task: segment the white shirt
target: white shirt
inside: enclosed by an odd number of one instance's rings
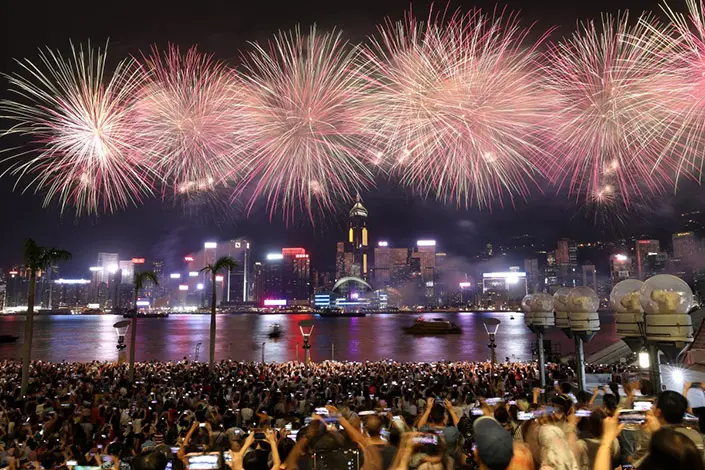
[[[698,408],[705,407],[705,392],[701,388],[697,387],[693,387],[688,390],[687,395],[688,404],[690,408]]]

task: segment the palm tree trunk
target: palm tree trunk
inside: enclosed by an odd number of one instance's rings
[[[22,380],[21,383],[21,395],[25,395],[27,390],[29,377],[29,368],[30,364],[33,335],[33,310],[35,298],[36,272],[32,271],[30,274],[30,278],[27,310],[25,322],[25,331],[23,353]]]
[[[132,316],[130,328],[130,339],[129,368],[128,379],[131,384],[134,380],[135,359],[136,341],[137,312],[138,289],[135,288],[134,307],[134,313]]]
[[[216,303],[217,299],[216,292],[216,272],[212,272],[212,287],[211,310],[210,333],[210,343],[209,366],[209,371],[212,371],[214,367],[215,357],[215,347],[216,325]]]

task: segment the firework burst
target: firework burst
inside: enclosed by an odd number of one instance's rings
[[[370,100],[367,131],[375,145],[384,149],[382,153],[394,172],[400,175],[402,182],[425,195],[433,194],[438,198],[466,206],[474,204],[487,207],[504,196],[527,195],[534,176],[547,162],[535,139],[550,115],[550,97],[539,86],[536,63],[538,43],[529,44],[526,37],[529,30],[520,26],[516,15],[489,15],[476,10],[466,14],[457,13],[447,22],[430,16],[427,23],[418,22],[409,15],[405,22],[387,23],[365,52],[373,67],[368,78],[377,89]]]
[[[566,40],[551,46],[547,53],[545,86],[560,99],[552,126],[551,152],[561,159],[548,176],[561,187],[567,180],[570,193],[589,200],[602,193],[605,185],[609,183],[628,208],[631,198],[660,192],[672,179],[673,161],[669,154],[673,140],[674,107],[680,100],[677,75],[674,71],[670,44],[652,33],[653,29],[667,32],[667,27],[644,15],[635,26],[630,26],[628,15],[616,17],[605,16],[600,26],[592,22],[578,26],[579,30]]]
[[[26,187],[45,192],[45,205],[56,199],[63,210],[68,206],[73,206],[78,214],[82,212],[94,213],[100,210],[111,212],[126,205],[140,203],[143,196],[150,193],[156,176],[142,164],[137,153],[136,142],[132,129],[131,112],[134,95],[141,85],[143,75],[133,60],[120,61],[112,75],[107,78],[105,72],[106,58],[103,51],[80,47],[76,48],[71,44],[71,56],[66,57],[49,49],[40,51],[38,63],[27,60],[17,61],[25,73],[9,75],[10,89],[18,97],[14,100],[3,101],[0,106],[3,116],[17,123],[6,132],[30,137],[32,144],[31,149],[12,155],[5,160],[10,166],[2,173],[17,177],[17,185],[23,180],[28,181]]]
[[[666,4],[663,8],[676,30],[676,34],[646,25],[658,38],[670,45],[678,59],[678,71],[680,76],[679,89],[683,99],[673,108],[678,117],[673,140],[677,143],[674,147],[676,174],[692,176],[702,181],[705,149],[705,4],[699,0],[686,0],[689,13],[687,17],[670,9]]]
[[[235,76],[223,64],[191,47],[183,56],[177,46],[171,46],[163,54],[154,48],[150,56],[145,58],[146,82],[139,93],[135,110],[136,133],[146,160],[154,164],[163,175],[166,183],[178,194],[184,194],[211,189],[224,181],[237,171],[238,138],[240,127],[238,109],[240,87]]]
[[[297,29],[289,33],[278,33],[266,48],[258,44],[245,57],[246,106],[243,113],[247,122],[241,129],[251,144],[248,148],[243,182],[238,193],[249,185],[252,189],[249,207],[260,197],[265,198],[271,215],[280,209],[288,221],[299,210],[304,210],[312,221],[316,212],[330,210],[338,199],[353,197],[357,191],[371,185],[373,176],[360,134],[360,116],[361,101],[366,92],[360,69],[357,50],[344,43],[339,32],[321,34],[313,27],[306,36]]]

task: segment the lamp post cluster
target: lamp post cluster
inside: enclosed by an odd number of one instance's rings
[[[693,305],[693,293],[685,281],[673,275],[657,275],[644,282],[632,279],[622,281],[615,285],[610,295],[610,303],[616,314],[617,334],[622,337],[632,350],[639,353],[639,364],[645,368],[651,367],[651,378],[656,390],[661,390],[660,355],[675,358],[693,339],[692,321],[689,312]],[[529,294],[522,300],[522,309],[525,314],[525,323],[537,336],[541,385],[545,388],[545,365],[543,336],[548,328],[559,327],[569,338],[574,338],[579,389],[586,390],[585,371],[584,343],[589,342],[601,328],[598,313],[599,299],[593,290],[587,287],[570,288],[560,288],[552,297],[545,293]]]
[[[570,338],[574,338],[575,343],[578,383],[580,390],[585,390],[585,374],[584,343],[590,341],[600,328],[599,317],[597,311],[599,304],[599,298],[593,290],[587,287],[577,287],[575,288],[561,288],[552,297],[547,293],[528,294],[522,301],[522,308],[525,313],[525,322],[531,331],[537,334],[541,386],[545,388],[545,362],[543,340],[543,336],[547,329],[555,326],[559,328]]]
[[[655,390],[660,391],[662,387],[661,374],[661,354],[671,359],[676,359],[686,346],[693,341],[692,319],[689,313],[693,305],[693,293],[686,282],[674,275],[656,275],[643,282],[638,280],[626,280],[616,284],[610,295],[610,303],[616,314],[617,333],[633,351],[639,354],[639,365],[643,368],[650,368],[651,380]]]

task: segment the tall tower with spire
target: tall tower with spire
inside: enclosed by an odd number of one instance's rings
[[[348,256],[350,263],[349,269],[346,269],[346,275],[359,277],[367,281],[369,278],[369,268],[368,247],[369,241],[367,223],[368,211],[363,205],[359,194],[357,194],[355,203],[349,213],[349,224],[348,235],[346,245],[346,251],[353,256]]]

